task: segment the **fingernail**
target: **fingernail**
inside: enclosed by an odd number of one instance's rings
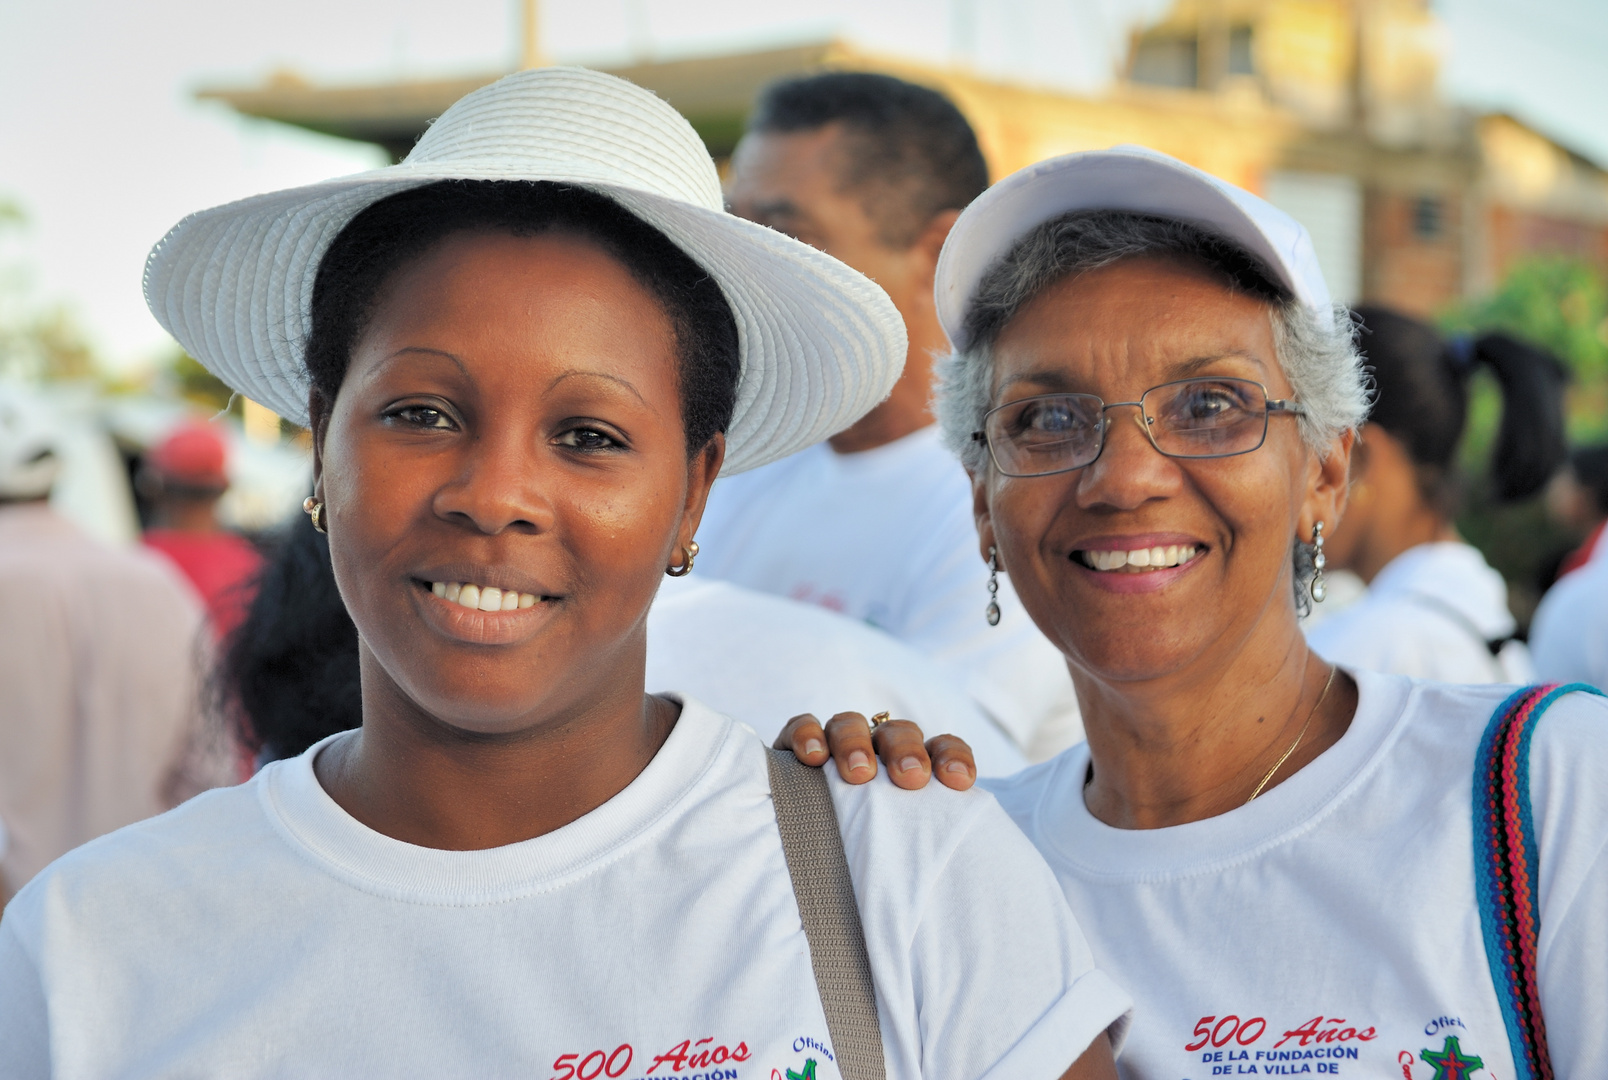
[[[813,755],[824,752],[825,748],[822,742],[817,739],[811,738],[805,742],[804,751],[806,754]]]
[[[856,750],[849,755],[849,766],[851,771],[859,771],[870,768],[870,759],[864,751]]]
[[[912,756],[908,756],[899,760],[899,767],[902,772],[906,772],[919,771],[921,767],[919,760]]]
[[[957,761],[952,761],[947,763],[943,767],[943,771],[946,773],[962,775],[969,775],[969,770],[964,763]]]

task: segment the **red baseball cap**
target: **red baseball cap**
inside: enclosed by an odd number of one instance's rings
[[[209,423],[190,421],[182,424],[148,451],[146,461],[149,467],[169,481],[188,486],[211,488],[227,486],[227,446],[222,434]]]

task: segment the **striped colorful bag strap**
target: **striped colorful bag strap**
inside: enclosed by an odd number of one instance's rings
[[[1479,746],[1475,767],[1473,801],[1475,885],[1486,951],[1520,1080],[1551,1080],[1553,1075],[1538,991],[1536,961],[1539,926],[1537,883],[1539,857],[1530,796],[1529,764],[1532,735],[1541,716],[1561,695],[1578,691],[1601,695],[1602,691],[1583,683],[1528,686],[1514,693],[1494,712]]]

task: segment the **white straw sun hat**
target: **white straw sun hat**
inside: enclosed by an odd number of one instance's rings
[[[1325,315],[1330,311],[1331,299],[1308,231],[1292,217],[1253,194],[1165,154],[1144,147],[1127,145],[1101,151],[1069,154],[1030,165],[989,188],[959,216],[942,249],[936,273],[935,300],[941,324],[955,347],[964,348],[965,323],[975,293],[985,273],[1031,229],[1063,214],[1080,210],[1121,210],[1186,221],[1235,242],[1261,260],[1278,281],[1302,304]]]
[[[849,426],[887,396],[902,369],[906,351],[905,325],[885,293],[867,278],[814,248],[725,212],[717,172],[695,130],[674,109],[648,91],[612,76],[580,69],[550,68],[512,74],[464,97],[438,119],[401,164],[290,190],[261,195],[191,215],[174,227],[149,255],[145,275],[145,300],[158,321],[196,358],[228,385],[299,424],[307,424],[309,382],[303,362],[316,272],[331,241],[358,212],[389,195],[444,179],[555,181],[581,185],[609,196],[677,244],[718,282],[736,320],[742,368],[723,475],[750,469],[807,447]]]

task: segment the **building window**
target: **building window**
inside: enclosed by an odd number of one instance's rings
[[[1231,27],[1228,41],[1227,72],[1231,75],[1251,75],[1255,73],[1252,46],[1252,28],[1248,26]]]
[[[1195,88],[1198,84],[1198,46],[1195,37],[1154,37],[1142,39],[1137,43],[1134,51],[1130,79],[1136,83],[1181,88]]]
[[[1441,237],[1445,228],[1443,200],[1436,196],[1420,196],[1413,200],[1412,213],[1413,231],[1415,236],[1422,240],[1433,240]]]

